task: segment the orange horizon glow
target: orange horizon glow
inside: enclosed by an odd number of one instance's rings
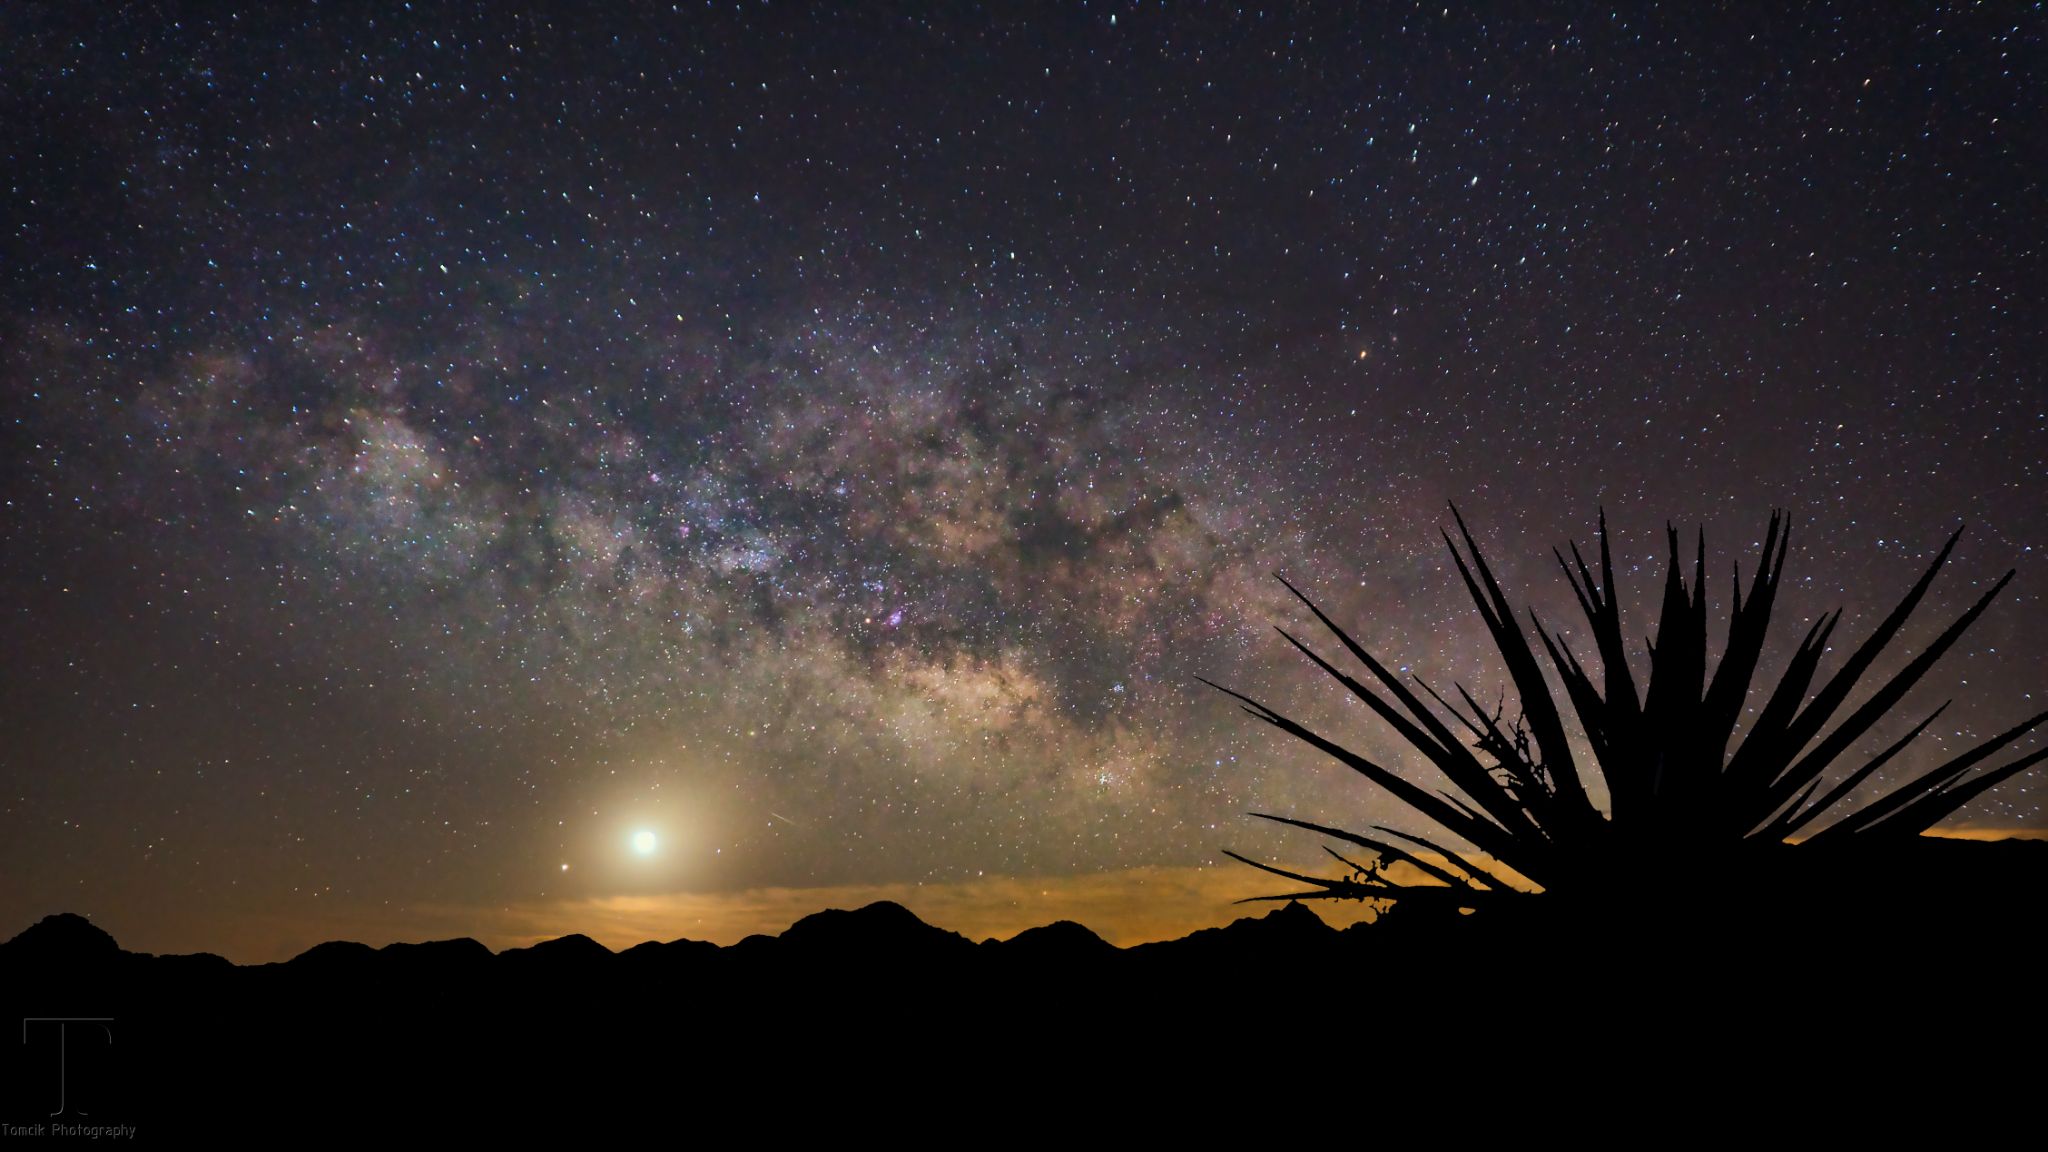
[[[1139,868],[1068,876],[988,876],[953,882],[761,887],[724,892],[686,892],[544,900],[473,906],[448,903],[330,908],[315,916],[275,912],[181,924],[174,934],[80,908],[128,950],[142,952],[214,952],[242,965],[286,960],[321,942],[346,938],[379,947],[394,942],[473,937],[496,951],[580,933],[616,951],[650,940],[696,939],[728,946],[751,934],[778,934],[803,917],[830,908],[850,909],[885,900],[902,904],[927,922],[980,942],[1061,920],[1079,922],[1120,948],[1174,938],[1268,912],[1277,904],[1236,902],[1286,890],[1288,882],[1238,865]],[[1966,840],[2048,839],[2048,830],[1967,827],[1939,830],[1942,838]],[[1326,922],[1342,927],[1373,917],[1369,904],[1324,899],[1310,905]],[[0,926],[1,939],[28,926]]]

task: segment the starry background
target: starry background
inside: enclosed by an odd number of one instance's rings
[[[604,926],[616,940],[725,933],[874,890],[924,895],[942,924],[1000,905],[1020,927],[1071,912],[1124,941],[1226,919],[1244,881],[1219,846],[1308,861],[1315,843],[1250,826],[1248,807],[1352,824],[1402,814],[1195,683],[1198,674],[1252,690],[1389,757],[1398,753],[1270,630],[1303,619],[1268,573],[1285,570],[1403,667],[1485,693],[1501,681],[1436,533],[1457,500],[1513,590],[1565,618],[1552,544],[1589,540],[1604,505],[1634,592],[1660,573],[1663,522],[1706,527],[1717,573],[1755,548],[1771,506],[1796,517],[1782,635],[1838,604],[1858,638],[1959,521],[1972,527],[1907,647],[2013,564],[2020,580],[1907,709],[1958,696],[1925,756],[2016,721],[2047,683],[2040,552],[2048,542],[2043,20],[2039,5],[1536,8],[811,7],[747,4],[511,12],[498,6],[8,5],[0,14],[0,397],[4,397],[0,724],[0,933],[63,908],[91,912],[128,946],[272,959],[324,938],[519,937]],[[2038,779],[2016,780],[1957,817],[1988,833],[2044,828]],[[659,832],[655,857],[627,851],[637,829]]]

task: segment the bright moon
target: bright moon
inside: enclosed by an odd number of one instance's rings
[[[631,841],[632,848],[638,854],[645,856],[653,855],[659,845],[656,835],[650,831],[643,830],[633,834]]]

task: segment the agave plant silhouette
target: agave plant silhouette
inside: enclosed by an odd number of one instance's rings
[[[1517,615],[1453,505],[1462,550],[1447,530],[1444,539],[1506,666],[1523,714],[1506,723],[1458,685],[1462,711],[1417,679],[1412,689],[1283,577],[1285,585],[1371,675],[1377,690],[1341,670],[1283,627],[1287,641],[1364,703],[1440,771],[1458,791],[1432,791],[1249,697],[1205,680],[1241,702],[1246,712],[1334,757],[1475,849],[1457,850],[1415,833],[1375,826],[1380,838],[1280,815],[1252,814],[1367,849],[1379,858],[1361,863],[1326,847],[1350,872],[1338,879],[1307,875],[1226,852],[1236,860],[1311,887],[1260,899],[1401,899],[1475,908],[1544,891],[1611,895],[1694,883],[1715,886],[1766,875],[1917,836],[1984,792],[2048,757],[2045,746],[1988,771],[1978,767],[2048,719],[2048,710],[1857,805],[1857,791],[1930,725],[1946,704],[1814,798],[1830,770],[1975,622],[2012,577],[2011,571],[1828,733],[1825,729],[1925,595],[1962,533],[1959,528],[1906,596],[1835,672],[1808,696],[1841,612],[1825,614],[1811,626],[1737,744],[1736,737],[1759,661],[1788,546],[1789,520],[1773,513],[1746,599],[1737,564],[1727,641],[1718,664],[1709,668],[1704,532],[1689,586],[1682,576],[1679,537],[1673,527],[1657,637],[1649,644],[1647,680],[1639,693],[1625,645],[1603,512],[1597,580],[1576,546],[1557,554],[1599,651],[1598,677],[1531,611],[1530,623],[1582,729],[1593,764],[1578,764],[1561,709]],[[1427,878],[1421,883],[1397,883],[1381,866],[1402,861]],[[1414,691],[1424,692],[1471,735],[1470,746]],[[1586,785],[1591,771],[1605,781],[1607,809],[1597,806]]]

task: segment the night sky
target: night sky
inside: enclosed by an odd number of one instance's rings
[[[1668,521],[1706,528],[1717,608],[1777,505],[1795,517],[1775,653],[1832,606],[1858,641],[1960,522],[1970,530],[1903,647],[1912,649],[2012,565],[2016,584],[1871,743],[1957,698],[1895,779],[2035,711],[2048,683],[2048,402],[2047,23],[2039,6],[1599,7],[1019,8],[748,4],[524,15],[476,6],[9,5],[0,10],[0,653],[0,939],[56,910],[88,912],[129,947],[275,960],[325,938],[734,937],[881,893],[975,936],[1071,916],[1124,943],[1230,919],[1229,898],[1271,889],[1219,848],[1313,863],[1317,842],[1244,817],[1253,808],[1353,826],[1413,818],[1350,774],[1245,717],[1195,676],[1246,689],[1393,759],[1392,739],[1271,631],[1310,622],[1269,573],[1286,572],[1392,662],[1489,698],[1504,681],[1437,534],[1456,500],[1513,593],[1565,621],[1570,597],[1549,551],[1609,518],[1642,634]],[[2039,771],[1965,808],[1957,828],[2048,830]]]

